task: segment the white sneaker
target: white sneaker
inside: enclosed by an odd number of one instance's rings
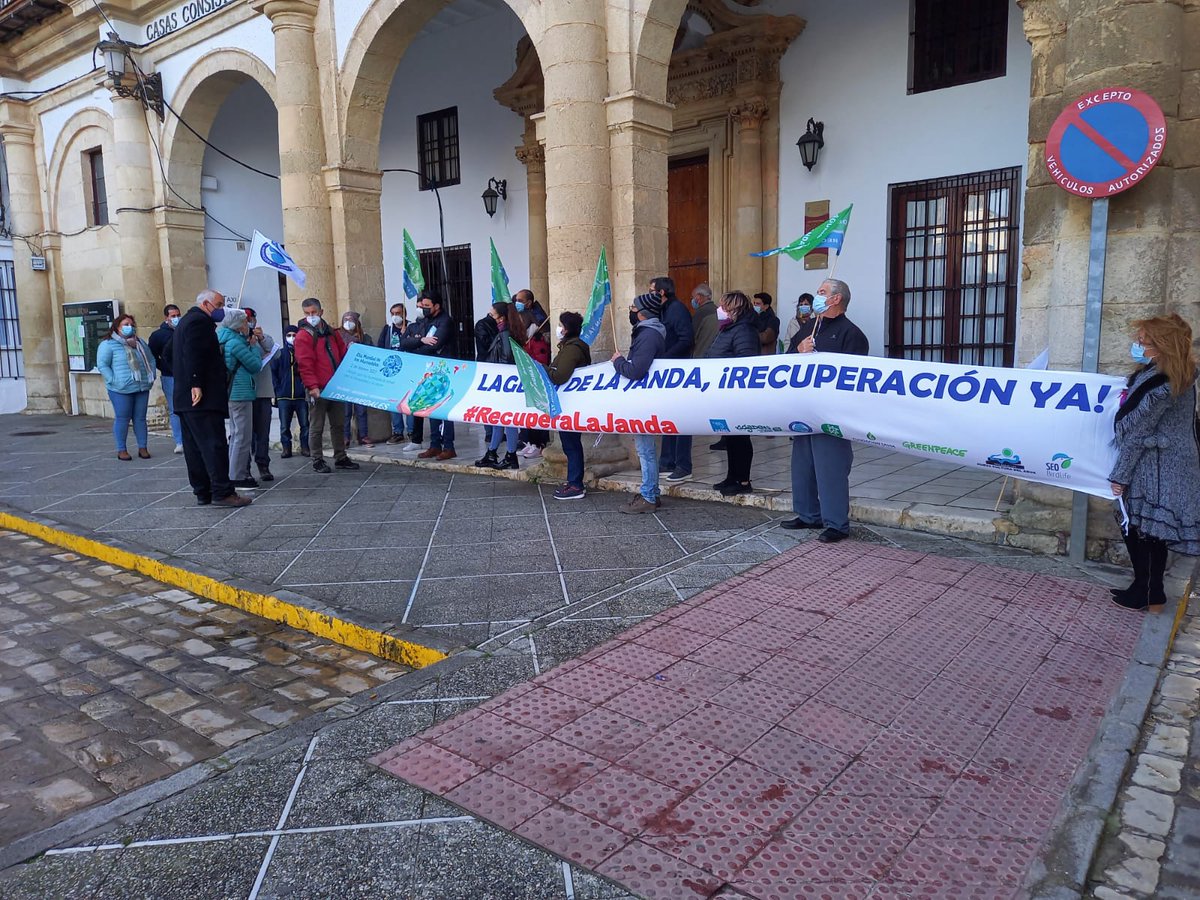
[[[543,453],[541,448],[536,445],[531,444],[527,446],[526,451],[522,453],[525,458],[533,459],[542,457]]]
[[[185,451],[182,444],[176,444],[174,448],[174,454],[181,454]]]
[[[399,448],[401,452],[412,452],[417,451],[421,449],[421,444],[410,442]]]

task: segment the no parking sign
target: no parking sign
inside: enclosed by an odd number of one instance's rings
[[[1049,132],[1046,145],[1046,165],[1051,176],[1060,187],[1075,194],[1093,199],[1109,197],[1133,186],[1146,176],[1162,157],[1166,136],[1165,118],[1158,104],[1144,92],[1128,88],[1108,88],[1083,95],[1059,115]]]

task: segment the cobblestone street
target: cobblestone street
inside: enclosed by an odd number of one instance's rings
[[[398,677],[405,669],[191,595],[11,532],[0,533],[0,672],[0,844],[41,829],[74,812],[146,784]]]

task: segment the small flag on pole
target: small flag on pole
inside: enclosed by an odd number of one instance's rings
[[[852,205],[788,245],[770,250],[751,254],[754,257],[767,257],[783,253],[798,261],[814,250],[822,248],[832,248],[840,256],[853,205]]]
[[[246,269],[264,267],[271,268],[293,279],[302,290],[305,286],[307,277],[278,242],[268,239],[255,229]]]
[[[1047,346],[1044,350],[1030,361],[1026,366],[1027,369],[1047,370],[1049,367],[1050,348]]]
[[[490,277],[491,285],[491,299],[493,304],[500,302],[511,303],[511,296],[508,277],[493,241],[489,237],[490,251],[491,273]]]
[[[529,356],[516,340],[509,337],[515,362],[525,397],[526,406],[531,407],[552,416],[561,415],[561,405],[556,388],[549,379],[547,371]]]
[[[602,326],[605,312],[612,300],[612,292],[606,257],[606,250],[602,245],[588,305],[584,315],[584,322],[580,336],[583,341],[590,345],[594,344]]]
[[[417,297],[420,291],[426,287],[420,264],[419,254],[411,235],[404,228],[403,233],[403,288],[406,296],[411,300]]]

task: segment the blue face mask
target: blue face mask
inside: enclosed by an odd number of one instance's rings
[[[691,304],[694,309],[698,309],[700,305],[700,301],[696,298],[692,298]]]
[[[169,323],[172,328],[176,327],[180,320],[180,316],[170,316],[169,319]]]
[[[134,335],[135,331],[134,326],[126,324],[120,327],[120,333],[125,337],[130,337]]]
[[[802,315],[808,315],[812,313],[813,307],[809,304],[803,304],[798,307],[798,313]]]
[[[1144,364],[1151,362],[1151,359],[1145,355],[1145,349],[1142,343],[1136,341],[1131,344],[1130,351],[1131,358],[1137,363]]]
[[[516,301],[515,304],[516,310],[519,312],[524,312],[526,308],[524,303],[520,301]]]
[[[828,310],[828,301],[826,297],[822,295],[818,295],[814,299],[812,307],[812,311],[820,315]]]

